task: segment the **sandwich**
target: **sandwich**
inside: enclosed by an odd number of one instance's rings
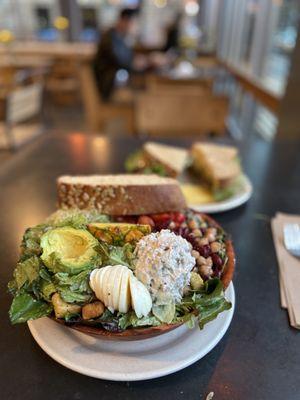
[[[22,240],[20,257],[8,286],[13,298],[9,312],[10,320],[14,324],[47,316],[58,322],[78,330],[98,335],[123,337],[138,336],[163,333],[184,323],[191,327],[197,324],[201,327],[232,306],[225,298],[224,291],[231,279],[234,267],[234,255],[232,245],[223,229],[209,217],[187,209],[177,182],[173,179],[154,176],[118,176],[59,177],[57,181],[59,209],[39,225],[27,229]]]
[[[191,149],[192,163],[192,168],[198,175],[208,186],[211,189],[216,200],[222,200],[232,196],[236,190],[236,188],[239,184],[242,172],[238,156],[238,152],[237,147],[220,145],[208,143],[201,143],[200,142],[193,144]]]
[[[130,155],[127,159],[125,165],[127,172],[132,172],[153,173],[163,176],[178,177],[184,170],[188,162],[188,151],[182,148],[153,142],[146,142],[140,151]]]

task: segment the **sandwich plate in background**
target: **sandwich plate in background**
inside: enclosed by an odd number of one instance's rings
[[[67,368],[85,375],[101,379],[116,381],[136,381],[156,378],[176,372],[194,363],[202,358],[216,346],[225,334],[232,320],[235,303],[235,296],[233,284],[231,282],[226,291],[226,297],[232,304],[232,308],[221,314],[214,320],[208,323],[202,331],[197,327],[189,329],[184,325],[172,331],[160,336],[135,342],[122,342],[110,341],[89,336],[65,327],[46,317],[27,322],[31,333],[38,344],[51,358]]]
[[[218,201],[214,200],[210,192],[200,185],[186,181],[183,183],[181,183],[181,188],[184,194],[189,207],[196,211],[209,214],[223,212],[231,210],[240,206],[246,203],[251,197],[253,192],[253,188],[251,183],[249,179],[246,175],[242,175],[242,179],[240,179],[240,183],[235,192],[232,196],[224,200]]]

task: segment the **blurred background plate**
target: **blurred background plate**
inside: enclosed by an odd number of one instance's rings
[[[203,197],[203,202],[201,205],[200,203],[196,204],[190,201],[189,200],[189,196],[186,196],[189,207],[199,212],[208,213],[208,214],[212,213],[216,213],[228,211],[238,207],[247,202],[251,197],[253,192],[253,188],[249,178],[244,174],[239,187],[234,195],[222,201],[204,201],[209,199],[206,192],[203,188],[203,194],[201,186],[198,187],[201,191],[200,195]]]
[[[232,320],[235,304],[235,294],[232,282],[226,291],[226,298],[232,302],[232,308],[221,314],[213,321],[207,324],[202,331],[197,327],[189,329],[184,325],[175,330],[158,337],[132,342],[113,342],[89,336],[72,330],[58,324],[48,318],[43,318],[28,322],[29,329],[35,340],[44,351],[57,362],[70,369],[85,375],[97,378],[116,381],[134,381],[157,378],[176,372],[192,364],[202,358],[215,347],[225,334]]]

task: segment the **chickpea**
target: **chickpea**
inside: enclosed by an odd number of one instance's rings
[[[206,259],[202,256],[199,255],[199,257],[197,257],[196,261],[199,266],[207,264],[206,263]]]
[[[213,253],[216,253],[220,251],[222,247],[222,244],[218,242],[214,241],[216,242],[213,242],[210,244],[211,250]]]
[[[194,250],[193,249],[191,253],[192,255],[196,260],[200,255],[200,253],[198,251]]]
[[[201,246],[208,245],[209,243],[208,239],[206,238],[208,237],[204,237],[202,238],[197,238],[197,244]]]
[[[188,223],[188,227],[191,229],[197,229],[198,227],[197,222],[194,220],[190,220]]]
[[[206,257],[206,263],[205,264],[210,267],[214,266],[213,265],[212,257],[208,257],[207,259]]]
[[[210,242],[214,242],[216,240],[216,236],[217,232],[216,228],[208,228],[206,232],[205,236],[208,240]]]
[[[205,277],[210,277],[213,273],[212,267],[211,267],[207,265],[201,265],[199,269],[201,275]]]
[[[200,229],[194,229],[192,232],[193,236],[196,237],[201,237],[202,235],[202,233]]]

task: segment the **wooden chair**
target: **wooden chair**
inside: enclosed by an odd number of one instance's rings
[[[149,92],[142,93],[137,97],[136,104],[136,122],[138,133],[145,134],[155,137],[160,136],[173,136],[204,135],[210,133],[214,133],[218,135],[224,135],[226,118],[228,113],[228,99],[224,97],[217,97],[207,94],[206,95],[184,92],[173,93],[160,91],[162,92]]]
[[[153,91],[160,90],[170,90],[175,91],[180,89],[184,90],[184,89],[196,92],[206,92],[212,90],[213,80],[212,78],[207,78],[199,79],[201,78],[189,79],[173,79],[166,76],[162,76],[153,74],[147,76],[146,85],[147,90]]]
[[[43,131],[42,124],[35,120],[41,115],[42,105],[42,95],[43,87],[42,83],[38,82],[22,87],[18,87],[10,92],[5,99],[5,105],[4,120],[0,125],[0,148],[11,149],[15,149],[29,141]]]
[[[63,106],[73,104],[79,101],[80,87],[77,74],[78,70],[78,64],[77,60],[62,58],[55,58],[49,75],[46,82],[46,90],[51,96],[55,104]]]
[[[109,122],[113,120],[120,120],[124,123],[126,131],[129,133],[135,133],[134,114],[134,106],[132,97],[128,92],[124,91],[122,93],[116,94],[111,102],[107,103],[103,102],[100,98],[96,84],[90,64],[86,63],[81,63],[79,67],[79,77],[81,86],[81,90],[85,111],[86,120],[89,130],[94,131],[105,130]]]

